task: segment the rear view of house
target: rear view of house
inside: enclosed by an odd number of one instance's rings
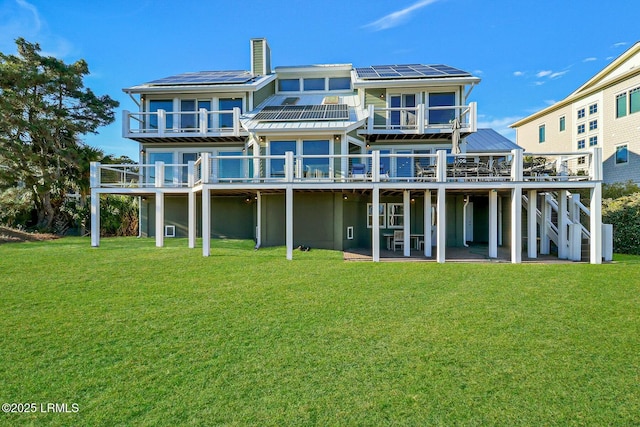
[[[154,236],[159,247],[167,236],[186,236],[194,248],[197,235],[203,237],[203,255],[209,255],[210,238],[255,239],[258,246],[286,245],[289,259],[297,245],[338,250],[369,247],[376,262],[382,250],[398,250],[408,257],[412,250],[444,263],[447,247],[464,247],[471,243],[487,245],[490,257],[496,257],[499,246],[509,247],[512,262],[521,262],[523,247],[530,259],[555,248],[560,258],[580,259],[579,250],[585,240],[589,246],[591,263],[601,263],[600,185],[601,179],[601,153],[599,149],[579,153],[526,153],[495,132],[477,128],[477,106],[469,97],[480,79],[463,70],[443,64],[405,64],[361,67],[345,64],[270,67],[270,49],[265,38],[250,41],[250,70],[210,71],[179,74],[123,89],[138,101],[138,111],[123,111],[123,136],[140,143],[140,165],[93,165],[92,198],[92,245],[99,245],[99,196],[108,192],[141,197],[141,235]],[[589,209],[571,192],[579,189],[591,193]],[[576,168],[578,156],[586,159]]]

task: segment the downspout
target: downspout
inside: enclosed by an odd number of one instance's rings
[[[465,196],[465,202],[463,208],[463,243],[464,247],[469,247],[466,240],[466,225],[467,207],[470,202],[469,195]]]

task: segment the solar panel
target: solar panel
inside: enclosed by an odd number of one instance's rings
[[[404,64],[402,65],[380,65],[368,67],[360,67],[355,69],[359,78],[364,79],[385,79],[408,78],[455,77],[470,76],[470,73],[442,64],[433,65],[411,64]]]
[[[261,121],[299,121],[344,120],[348,120],[349,116],[348,107],[346,104],[339,104],[333,105],[292,105],[270,106],[265,107],[258,113],[254,116],[254,120]]]
[[[232,71],[212,71],[190,72],[167,77],[149,82],[150,85],[187,85],[210,84],[221,84],[244,83],[252,79],[253,77],[249,71],[234,70]]]

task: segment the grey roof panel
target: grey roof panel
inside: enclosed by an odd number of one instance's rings
[[[146,83],[149,85],[162,86],[212,84],[235,84],[244,83],[252,79],[253,77],[251,73],[247,71],[237,70],[233,70],[229,71],[211,71],[189,72],[163,78]]]
[[[467,77],[472,75],[462,70],[442,64],[429,65],[417,64],[401,64],[399,65],[379,65],[368,67],[357,67],[355,70],[359,78],[364,80],[373,79],[395,79],[418,78],[451,77]]]
[[[477,132],[473,133],[466,137],[467,148],[466,149],[467,153],[480,153],[485,152],[489,153],[496,152],[508,152],[514,149],[520,148],[520,147],[504,136],[492,129],[478,129]]]

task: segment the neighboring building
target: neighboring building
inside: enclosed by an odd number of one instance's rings
[[[603,179],[605,183],[632,181],[640,184],[640,42],[638,42],[592,78],[563,100],[554,104],[511,125],[516,131],[516,143],[527,151],[546,152],[587,152],[593,147],[601,147],[603,152]],[[585,169],[588,165],[585,158],[579,156],[571,167],[576,171]]]
[[[500,246],[510,249],[512,262],[522,261],[523,228],[532,241],[541,240],[526,251],[531,259],[557,245],[560,258],[577,257],[567,252],[581,243],[568,243],[570,225],[580,225],[577,218],[569,219],[569,209],[575,201],[568,190],[591,190],[596,201],[600,196],[599,168],[595,167],[583,176],[562,176],[525,163],[521,150],[492,130],[477,130],[477,109],[468,97],[480,79],[467,72],[445,65],[401,65],[362,67],[340,64],[277,67],[271,70],[269,48],[264,38],[251,41],[251,69],[247,71],[213,71],[181,74],[124,89],[133,99],[139,99],[139,112],[123,112],[123,136],[140,143],[140,165],[93,165],[92,196],[92,245],[99,245],[99,195],[107,193],[129,194],[141,197],[140,235],[155,236],[158,247],[163,245],[165,236],[189,236],[189,245],[194,248],[197,235],[203,237],[203,255],[209,255],[211,238],[255,239],[258,246],[287,245],[287,258],[298,245],[339,250],[369,247],[376,262],[382,249],[400,249],[406,257],[413,250],[444,263],[447,247],[464,247],[470,243],[488,246],[489,257],[496,258]],[[600,262],[600,208],[592,216],[591,262]],[[555,201],[561,219],[547,215]],[[567,165],[563,159],[546,158],[562,167]],[[588,238],[590,231],[585,227],[582,234]],[[525,228],[522,218],[531,218]],[[538,233],[536,219],[542,221]],[[590,154],[598,158],[598,149]]]

